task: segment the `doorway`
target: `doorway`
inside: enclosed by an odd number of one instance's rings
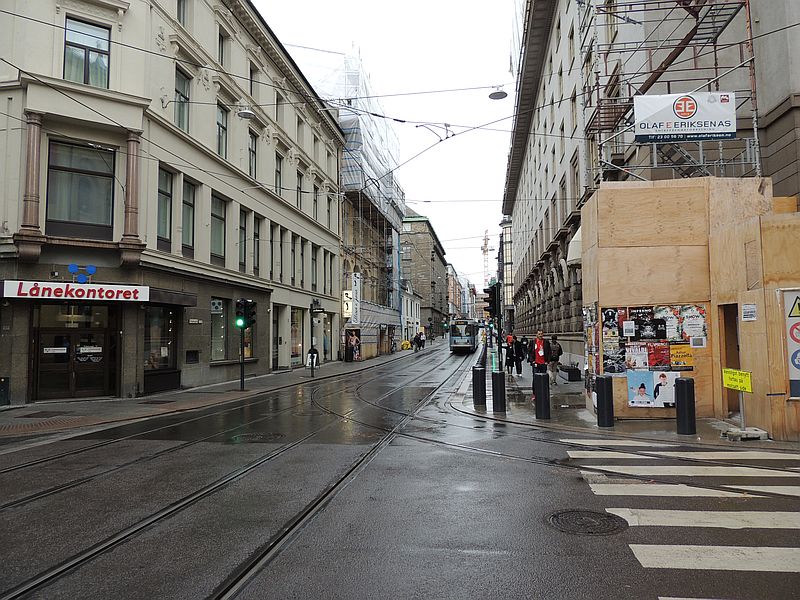
[[[720,356],[721,368],[740,369],[739,342],[738,317],[739,304],[725,304],[719,305],[720,335]],[[723,414],[730,416],[740,416],[740,392],[723,387],[722,404]]]
[[[279,353],[278,319],[277,310],[273,309],[272,314],[272,370],[277,370],[279,366],[279,358],[278,351]]]
[[[38,388],[37,399],[76,398],[108,395],[110,391],[109,378],[109,352],[106,333],[94,331],[56,331],[40,330],[38,337]]]

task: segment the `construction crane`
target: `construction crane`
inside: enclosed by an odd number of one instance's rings
[[[483,254],[483,271],[484,287],[487,287],[489,284],[489,275],[488,264],[489,252],[494,251],[494,248],[489,246],[488,230],[485,230],[484,241],[481,250]]]

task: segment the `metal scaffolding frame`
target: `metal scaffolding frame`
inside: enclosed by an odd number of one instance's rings
[[[705,176],[761,176],[757,104],[749,0],[576,0],[579,6],[579,27],[581,47],[582,98],[586,127],[588,189],[583,200],[603,181],[632,179],[643,180]],[[634,141],[633,97],[649,93],[690,93],[700,91],[735,92],[737,104],[737,136],[730,140],[656,143],[641,144]]]

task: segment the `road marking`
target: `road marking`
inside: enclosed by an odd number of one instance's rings
[[[747,467],[709,466],[661,465],[627,466],[607,465],[588,465],[584,467],[624,474],[646,476],[693,476],[716,477],[780,477],[791,478],[800,477],[800,473]]]
[[[796,454],[787,454],[775,452],[761,451],[717,451],[695,452],[665,451],[653,451],[652,453],[660,456],[672,458],[685,458],[696,459],[719,460],[784,460],[795,461],[800,460],[800,455]]]
[[[760,497],[756,495],[743,492],[731,492],[720,490],[698,488],[680,484],[605,484],[589,483],[590,488],[595,495],[606,496],[644,496],[667,497]]]
[[[560,439],[561,442],[569,443],[579,445],[583,445],[605,447],[617,446],[640,447],[674,447],[676,444],[651,442],[634,440],[602,439]]]
[[[800,548],[724,546],[657,545],[631,544],[630,548],[641,565],[646,568],[739,571],[777,572],[796,573],[800,572]]]
[[[612,451],[599,451],[567,451],[568,457],[575,459],[587,459],[591,458],[608,459],[653,459],[658,457]]]
[[[750,491],[763,492],[791,496],[796,496],[800,497],[800,486],[750,486],[740,485],[732,486],[728,485],[723,487]]]
[[[757,528],[770,529],[800,529],[800,512],[752,511],[705,511],[671,510],[617,508],[606,508],[607,512],[622,517],[632,526],[698,527],[737,529]]]

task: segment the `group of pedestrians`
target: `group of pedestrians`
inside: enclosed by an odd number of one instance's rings
[[[415,352],[420,351],[418,350],[424,349],[426,340],[425,331],[420,331],[413,337],[412,341],[412,345]]]
[[[515,369],[518,376],[522,374],[522,362],[527,361],[532,367],[534,373],[548,373],[551,384],[557,385],[558,369],[563,350],[555,335],[549,340],[545,339],[541,329],[530,342],[524,336],[521,340],[511,333],[507,334],[504,341],[504,349],[506,353],[505,364],[508,374],[512,375]]]

